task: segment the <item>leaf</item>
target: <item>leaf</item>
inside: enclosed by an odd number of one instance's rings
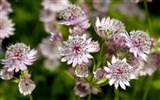
[[[158,80],[153,81],[152,86],[156,89],[160,90],[160,79]]]
[[[67,71],[65,71],[66,75],[70,77],[70,79],[74,80],[74,78],[72,74],[71,74]]]

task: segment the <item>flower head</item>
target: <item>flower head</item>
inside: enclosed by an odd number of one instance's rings
[[[61,60],[63,62],[67,61],[67,64],[71,64],[71,62],[73,67],[77,64],[81,65],[84,61],[84,63],[88,63],[90,58],[94,58],[88,53],[93,52],[98,52],[100,48],[99,49],[99,44],[96,40],[96,43],[94,40],[93,42],[91,38],[87,40],[86,41],[86,36],[85,34],[81,36],[75,35],[77,36],[69,36],[69,39],[68,40],[63,42],[64,46],[59,48],[60,52],[61,55],[64,56]]]
[[[126,45],[128,46],[130,50],[129,51],[134,54],[135,57],[137,57],[137,55],[141,57],[145,60],[146,60],[147,56],[146,54],[149,54],[151,45],[151,41],[149,36],[143,31],[138,30],[136,31],[132,31],[130,32],[130,36],[126,36],[126,41],[127,41]]]
[[[64,21],[61,22],[61,24],[70,25],[75,25],[81,23],[81,22],[86,20],[87,18],[84,13],[84,11],[82,11],[82,9],[78,6],[74,5],[70,5],[64,8],[64,9],[60,11],[60,19],[61,17]]]
[[[12,12],[11,5],[7,0],[0,0],[0,12],[1,16],[5,16]]]
[[[21,79],[18,85],[20,93],[24,95],[25,96],[31,94],[32,92],[35,88],[36,87],[34,83],[31,79],[27,78],[25,79]]]
[[[3,62],[1,63],[5,65],[3,66],[9,69],[6,71],[11,71],[15,70],[15,72],[18,72],[20,70],[26,70],[27,68],[26,64],[27,65],[31,65],[34,63],[32,62],[36,60],[35,56],[37,52],[37,51],[34,50],[30,50],[30,47],[22,43],[17,43],[8,47],[6,52],[5,59],[0,60]]]
[[[126,32],[125,27],[123,23],[120,21],[116,19],[111,19],[110,17],[104,18],[100,21],[98,17],[97,17],[95,25],[95,30],[96,32],[101,38],[106,39],[114,39],[115,37],[119,37],[120,35],[121,34],[127,33]]]
[[[134,78],[134,75],[132,75],[132,68],[126,61],[126,59],[121,60],[117,58],[114,56],[112,58],[112,63],[111,65],[108,61],[108,67],[104,67],[104,69],[105,69],[107,73],[106,78],[110,79],[109,80],[109,84],[112,85],[114,84],[116,88],[118,88],[119,84],[121,88],[126,89],[126,86],[124,85],[130,86],[129,82],[128,82],[129,80]]]
[[[40,21],[45,22],[45,23],[50,22],[55,20],[55,15],[57,15],[53,12],[49,10],[41,10],[40,15]]]
[[[106,71],[104,70],[105,69],[99,68],[94,72],[93,73],[95,78],[99,80],[100,80],[104,79],[106,75]]]
[[[13,71],[9,72],[8,73],[7,68],[2,68],[4,69],[0,69],[0,77],[5,80],[10,80],[12,77],[13,79],[14,73]]]
[[[75,72],[78,77],[88,77],[88,69],[87,65],[83,63],[83,64],[77,66]]]
[[[91,90],[90,89],[90,85],[87,83],[82,82],[84,81],[77,81],[74,88],[75,94],[81,97],[83,97],[87,96],[90,92]]]
[[[13,27],[14,25],[11,20],[10,20],[5,16],[0,16],[0,39],[8,38],[9,36],[15,34],[13,33],[14,29]]]

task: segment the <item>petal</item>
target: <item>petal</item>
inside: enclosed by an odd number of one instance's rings
[[[120,84],[121,88],[125,90],[126,88],[126,87],[123,82],[120,82]]]
[[[113,85],[114,82],[115,84],[115,79],[110,79],[109,84],[112,85]]]

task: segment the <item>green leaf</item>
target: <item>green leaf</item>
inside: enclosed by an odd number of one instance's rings
[[[73,74],[72,76],[68,71],[65,71],[66,75],[70,77],[70,79],[74,80]]]
[[[160,79],[158,80],[153,81],[152,86],[156,89],[160,90]]]

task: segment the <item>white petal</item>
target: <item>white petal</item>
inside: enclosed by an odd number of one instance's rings
[[[123,82],[120,82],[120,84],[121,88],[125,90],[126,88]]]
[[[114,82],[115,84],[115,79],[110,79],[109,84],[112,85],[113,85]]]
[[[113,54],[112,58],[111,63],[112,61],[112,64],[116,62],[117,60],[115,56]]]
[[[106,72],[110,72],[110,69],[108,67],[104,67],[104,69]]]
[[[96,19],[96,27],[99,26],[100,26],[100,21],[98,17]]]

